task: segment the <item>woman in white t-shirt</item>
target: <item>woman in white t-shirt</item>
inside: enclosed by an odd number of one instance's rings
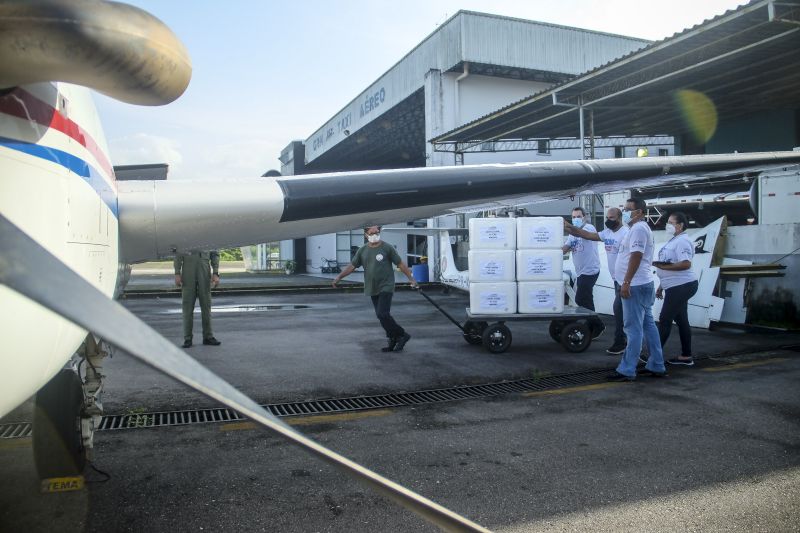
[[[664,299],[658,326],[662,348],[666,342],[671,332],[673,320],[678,326],[682,350],[681,356],[666,360],[670,364],[694,366],[691,344],[691,331],[688,319],[688,301],[697,292],[698,284],[697,276],[691,269],[691,264],[694,254],[694,242],[684,234],[689,224],[686,215],[680,212],[670,214],[665,231],[674,235],[661,249],[658,254],[658,261],[653,261],[653,266],[657,267],[657,273],[660,283],[655,297]]]

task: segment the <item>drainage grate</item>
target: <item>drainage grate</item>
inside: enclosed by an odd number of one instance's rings
[[[436,403],[497,396],[506,394],[553,389],[600,382],[609,371],[608,369],[593,370],[552,376],[486,384],[378,395],[271,404],[261,406],[277,417],[290,417],[327,414]],[[222,408],[113,415],[104,416],[98,429],[102,431],[234,421],[245,419],[233,410]]]
[[[519,380],[448,388],[364,396],[262,405],[266,410],[278,417],[291,417],[360,411],[492,397],[515,393],[550,390],[602,382],[612,368],[604,368],[557,375],[545,376]],[[113,415],[103,416],[98,430],[102,431],[238,421],[245,419],[236,412],[226,408],[211,408],[205,409]],[[17,438],[31,435],[31,423],[0,424],[0,438]],[[696,360],[707,360],[713,364],[722,364],[735,358],[738,354],[730,353],[713,357],[709,356],[696,357]],[[748,352],[747,355],[770,354],[774,352]],[[798,345],[775,349],[798,350]]]
[[[0,439],[8,439],[28,437],[32,435],[32,424],[27,422],[0,424]]]

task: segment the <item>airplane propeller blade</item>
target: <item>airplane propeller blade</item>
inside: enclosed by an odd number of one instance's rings
[[[339,468],[372,488],[446,531],[471,532],[488,530],[418,494],[328,449],[305,436],[267,412],[255,402],[210,371],[117,303],[107,297],[70,269],[7,219],[0,214],[0,239],[3,249],[0,259],[0,282],[81,327],[90,331],[149,365],[247,417],[281,437]]]

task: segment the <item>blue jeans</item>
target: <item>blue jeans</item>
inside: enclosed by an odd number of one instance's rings
[[[614,280],[614,288],[615,298],[613,304],[613,313],[615,321],[615,326],[614,339],[613,343],[618,345],[625,344],[626,340],[624,332],[623,312],[622,303],[622,299],[620,295],[620,285]]]
[[[622,299],[624,326],[624,331],[627,337],[627,347],[617,368],[618,373],[631,377],[635,377],[644,336],[648,346],[649,356],[646,366],[648,370],[655,372],[666,372],[665,368],[659,333],[653,318],[652,309],[655,299],[654,282],[630,287],[631,297]]]

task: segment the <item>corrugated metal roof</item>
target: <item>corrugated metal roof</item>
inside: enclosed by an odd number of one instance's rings
[[[672,101],[673,94],[680,89],[692,89],[704,93],[715,103],[720,119],[729,119],[761,109],[799,108],[800,101],[800,0],[773,1],[755,0],[590,71],[576,78],[512,104],[433,139],[433,143],[442,144],[514,139],[578,137],[578,114],[575,108],[554,105],[554,100],[566,104],[582,104],[593,112],[595,136],[623,135],[677,134],[687,130]]]
[[[457,69],[465,62],[470,62],[474,74],[501,75],[552,82],[557,82],[646,45],[649,41],[587,30],[468,11],[459,11],[418,45],[306,140],[306,161],[310,165],[336,145],[348,142],[347,138],[381,117],[390,110],[405,101],[424,86],[425,74],[433,68],[443,72]],[[419,149],[424,152],[424,137]]]

